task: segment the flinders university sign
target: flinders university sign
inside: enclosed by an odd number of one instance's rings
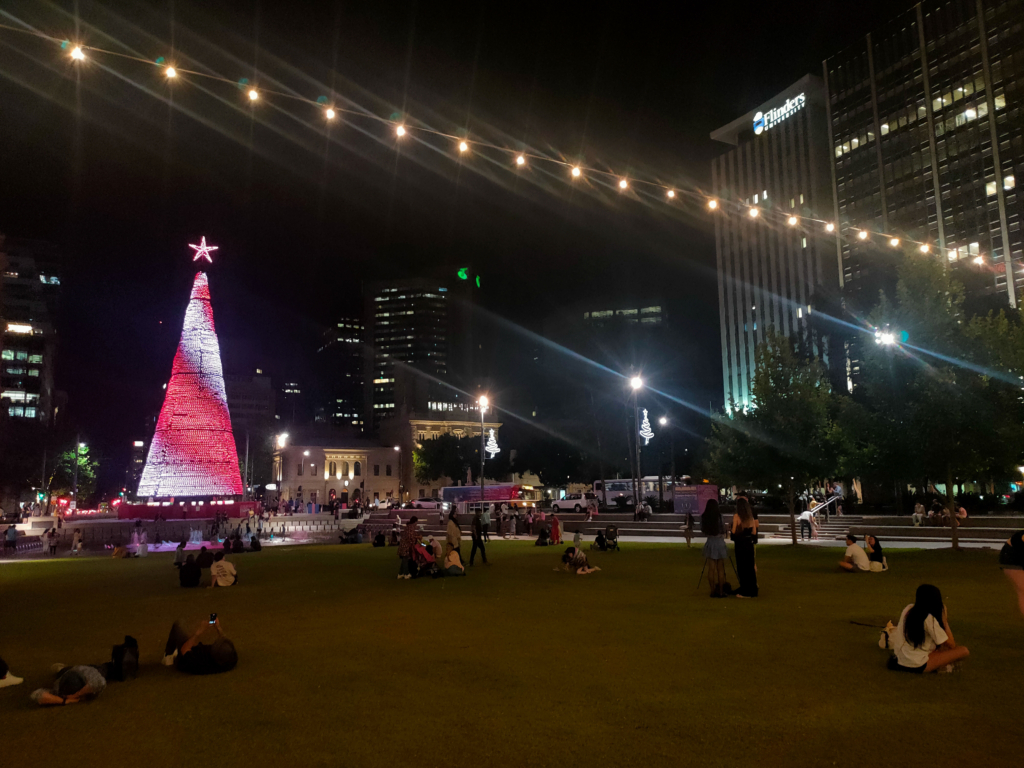
[[[757,111],[753,119],[753,127],[755,135],[759,135],[790,117],[804,107],[806,100],[806,94],[802,93],[787,100],[782,106],[771,109],[766,112]]]

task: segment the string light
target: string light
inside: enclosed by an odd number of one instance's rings
[[[984,263],[984,257],[980,255],[978,255],[973,259],[973,263],[977,265],[983,265]]]
[[[86,57],[82,45],[72,45],[69,40],[54,37],[38,31],[0,25],[4,31],[27,34],[59,44],[62,51],[71,47],[70,56],[75,61],[84,61]],[[268,90],[260,92],[250,87],[247,92],[250,102],[256,102],[263,95],[280,96],[325,107],[327,99],[322,96],[315,101],[294,94]],[[351,113],[355,117],[383,122],[392,121],[364,111],[330,108],[324,108],[324,114],[327,120],[334,119],[341,112]],[[249,82],[246,78],[236,81],[206,72],[189,70],[187,74],[197,77],[201,77],[246,88]],[[90,51],[97,54],[104,54],[152,65],[153,61],[117,52],[91,47]],[[457,137],[438,130],[419,126],[415,130],[459,141]],[[811,217],[804,217],[805,221],[823,224],[828,233],[836,232],[836,224]],[[510,152],[506,147],[484,142],[474,142],[478,146],[499,152]],[[760,217],[760,210],[738,202],[733,204],[738,208],[746,208],[751,219]],[[676,191],[656,182],[642,182],[663,188],[668,199],[675,199]],[[582,178],[584,167],[571,165],[571,178],[576,179]],[[174,66],[165,66],[163,73],[169,79],[177,78],[178,72]],[[564,161],[551,157],[539,155],[537,160],[565,165]],[[715,212],[719,207],[719,201],[713,198],[707,198],[707,208]],[[527,163],[524,154],[516,154],[515,162],[516,167],[522,167]],[[599,176],[613,176],[613,172],[596,169],[585,169]],[[919,244],[921,253],[929,253],[930,245],[910,239],[910,243]],[[620,190],[629,189],[629,180],[620,177],[617,182]],[[407,128],[400,124],[395,127],[396,135],[400,138],[406,135]],[[796,226],[800,221],[795,215],[787,215],[786,219],[790,226]],[[857,230],[858,239],[867,240],[870,232],[866,230]],[[889,242],[895,249],[900,243],[900,238],[891,235]],[[460,152],[468,152],[468,142],[460,141],[459,146]],[[159,67],[165,64],[164,57],[159,57],[155,62]],[[696,189],[688,191],[695,197],[700,196]],[[768,211],[765,217],[770,220],[775,215]],[[969,118],[975,111],[970,109],[967,113]]]

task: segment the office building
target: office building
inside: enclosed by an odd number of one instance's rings
[[[0,341],[0,404],[9,418],[34,419],[52,425],[59,403],[54,388],[54,368],[56,349],[56,316],[60,289],[59,256],[56,246],[43,242],[0,237],[3,267],[0,273],[0,325],[3,337]]]
[[[725,407],[742,408],[749,406],[756,348],[770,327],[787,336],[803,339],[818,356],[828,361],[828,340],[814,336],[808,317],[814,305],[835,289],[838,283],[832,239],[818,227],[804,222],[814,211],[832,209],[827,113],[821,79],[809,74],[774,97],[711,134],[711,138],[732,147],[712,163],[712,197],[715,226]]]
[[[360,499],[370,503],[375,500],[382,501],[397,497],[399,490],[399,464],[402,459],[392,446],[386,446],[363,439],[348,439],[331,434],[297,434],[277,444],[272,459],[272,475],[279,499],[293,502],[322,504],[337,500],[346,505]]]
[[[146,456],[146,443],[142,440],[134,440],[132,446],[126,480],[126,492],[131,499],[137,498],[138,487],[145,464]]]
[[[257,369],[254,375],[224,375],[227,402],[233,431],[237,440],[244,443],[246,432],[255,433],[267,430],[275,421],[275,395],[270,376],[263,374],[261,369]]]
[[[895,255],[905,250],[920,252],[921,242],[959,274],[970,296],[987,295],[997,299],[994,304],[1018,306],[1023,279],[1022,264],[1021,199],[1015,186],[1024,160],[1021,80],[1024,76],[1024,1],[947,0],[921,3],[865,37],[863,41],[824,61],[824,73],[829,94],[830,139],[834,173],[835,218],[845,226],[868,230],[869,238],[839,237],[836,243],[841,283],[848,298],[862,305],[871,301],[891,273]]]
[[[371,343],[365,358],[364,411],[375,432],[383,420],[397,413],[397,403],[395,382],[397,370],[413,370],[426,381],[437,383],[446,380],[449,372],[449,340],[453,335],[448,287],[439,280],[417,278],[367,284],[364,289],[366,338]],[[440,385],[437,397],[429,399],[444,400]]]
[[[354,312],[340,316],[335,324],[325,330],[317,356],[317,367],[324,379],[325,397],[324,410],[327,422],[338,429],[343,427],[356,434],[361,434],[366,430],[365,401],[365,376],[366,348],[363,318]]]

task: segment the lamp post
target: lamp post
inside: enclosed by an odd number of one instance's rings
[[[485,459],[484,416],[489,404],[489,399],[486,395],[482,395],[478,400],[481,420],[480,451],[480,498],[481,510],[483,509],[484,499],[484,465]]]
[[[73,478],[72,494],[73,498],[72,501],[77,509],[77,491],[79,464],[80,450],[86,447],[85,444],[80,442],[80,434],[76,434],[75,460]]]
[[[638,391],[642,388],[643,382],[640,376],[633,376],[630,380],[630,384],[633,396],[634,414],[634,427],[633,436],[635,443],[635,463],[636,471],[634,485],[634,502],[635,506],[641,504],[642,496],[642,490],[641,488],[642,480],[641,457],[639,439]]]
[[[398,454],[399,463],[398,486],[398,493],[400,506],[404,502],[403,485],[403,458],[401,449],[399,445],[395,445],[394,449]]]
[[[663,509],[664,504],[663,493],[664,488],[663,475],[663,458],[662,460],[659,465],[659,510]],[[668,421],[667,417],[663,416],[659,418],[659,425],[664,428],[668,425]],[[661,455],[663,457],[663,452]]]

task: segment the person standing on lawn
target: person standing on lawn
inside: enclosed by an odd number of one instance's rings
[[[724,597],[725,573],[724,563],[727,556],[724,525],[718,503],[715,499],[709,499],[701,518],[701,527],[706,539],[702,552],[705,559],[711,591],[711,597],[716,598]]]
[[[457,520],[457,513],[454,507],[449,514],[446,530],[446,544],[451,545],[461,555],[461,530]]]
[[[476,553],[479,548],[483,564],[488,565],[484,543],[484,531],[482,519],[482,513],[478,510],[473,519],[471,525],[472,547],[469,565],[473,566]]]
[[[411,579],[415,565],[413,558],[413,548],[422,539],[417,527],[418,518],[414,515],[409,520],[400,537],[397,551],[400,561],[399,579]],[[449,521],[449,531],[454,524],[450,516]]]
[[[758,521],[754,516],[750,503],[745,497],[741,497],[736,500],[736,510],[732,521],[731,532],[735,547],[736,565],[740,586],[736,597],[745,598],[753,598],[758,596],[758,587],[756,565],[755,545],[757,541]]]
[[[491,505],[486,505],[483,510],[482,516],[483,536],[483,541],[490,541],[489,536],[489,531],[491,523]]]
[[[1024,616],[1024,529],[1014,533],[1006,542],[1000,551],[999,560],[999,566],[1013,585],[1017,594],[1019,610]]]

